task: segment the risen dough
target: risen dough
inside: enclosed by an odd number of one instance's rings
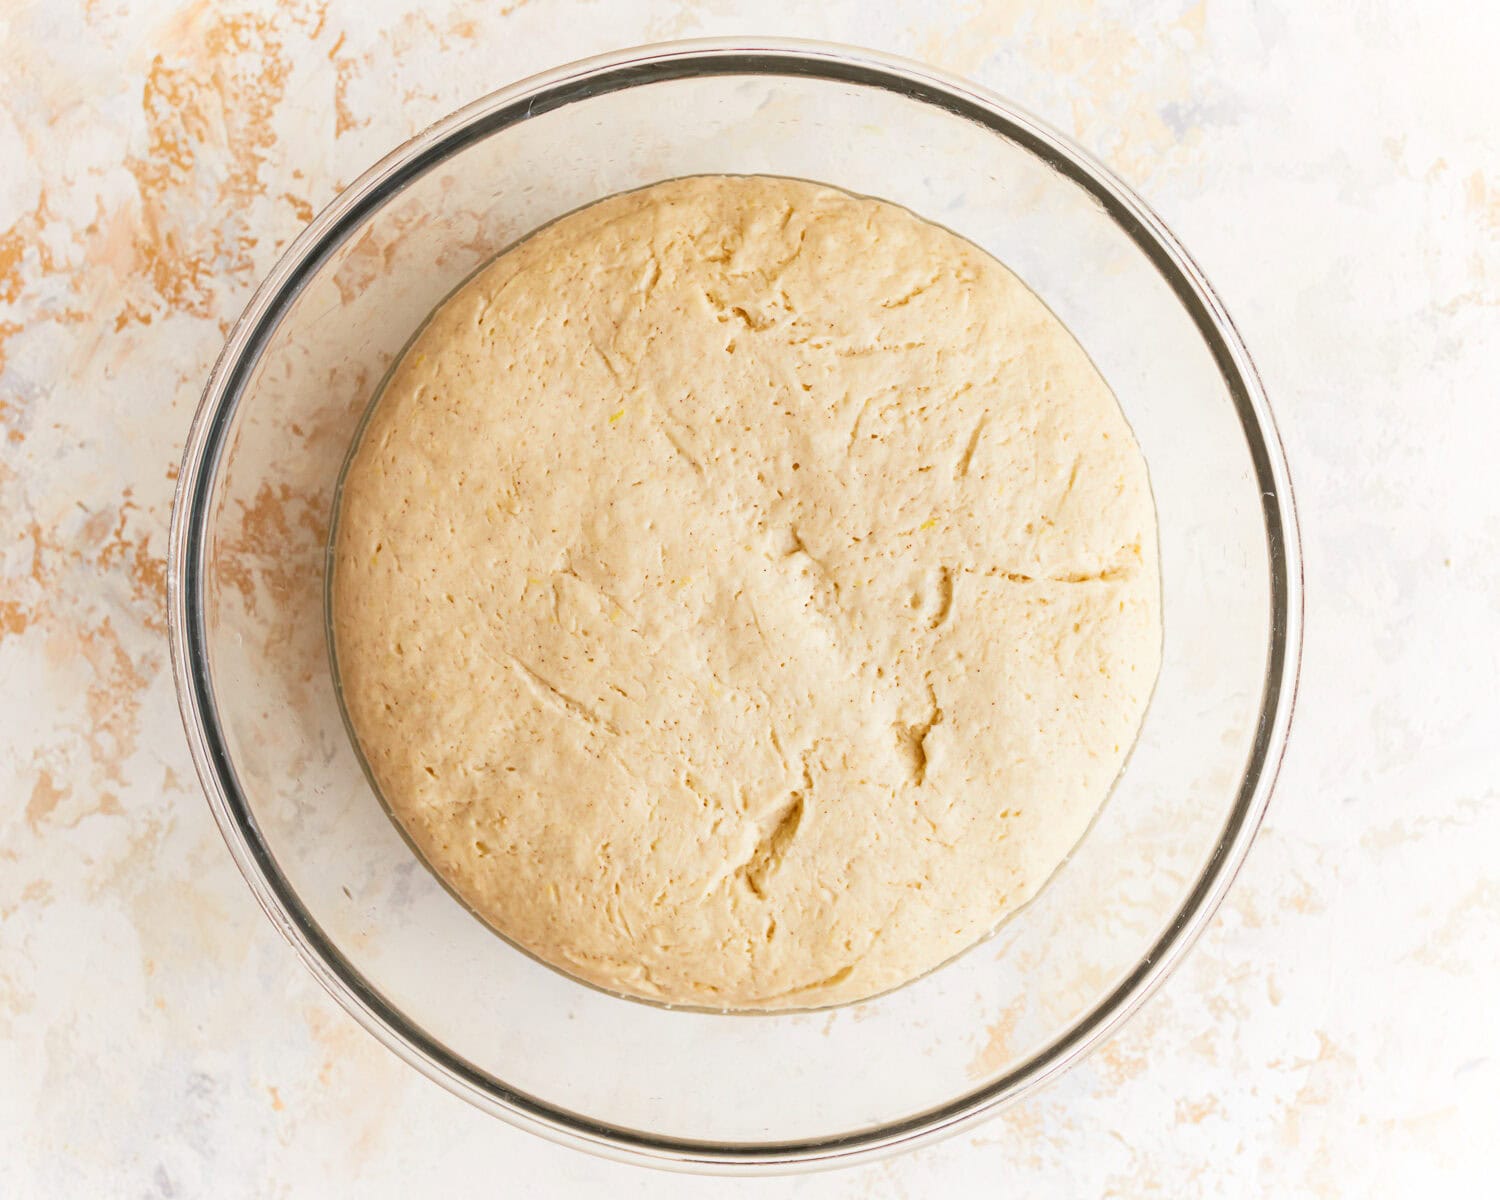
[[[976,941],[1037,890],[1081,836],[1124,761],[1155,681],[1160,641],[1154,514],[1144,463],[1112,394],[1068,332],[1015,276],[971,244],[892,205],[776,177],[701,177],[614,197],[562,219],[498,258],[439,310],[396,369],[348,469],[337,536],[332,618],[347,711],[384,798],[433,867],[486,921],[541,959],[608,989],[663,1001],[724,1008],[804,1007],[863,998],[916,977]]]

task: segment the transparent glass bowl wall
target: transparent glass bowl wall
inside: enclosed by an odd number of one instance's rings
[[[606,1153],[724,1169],[835,1161],[951,1130],[1035,1085],[1101,1037],[1172,963],[1220,898],[1258,823],[1286,731],[1298,638],[1298,566],[1284,463],[1251,367],[1223,312],[1169,236],[1121,186],[1050,133],[965,84],[864,52],[788,43],[704,43],[624,52],[520,84],[457,113],[378,164],[315,221],[267,280],[235,330],[205,394],[186,453],[172,538],[171,625],[184,718],[206,790],[232,851],[262,903],[335,996],[396,1052],[475,1103],[544,1134]],[[1160,522],[1165,616],[1164,666],[1140,743],[1098,821],[1041,895],[988,941],[929,977],[872,1003],[815,1013],[745,1017],[668,1011],[593,992],[534,962],[483,927],[416,862],[362,775],[337,707],[324,633],[326,542],[334,484],[358,422],[389,364],[432,307],[480,264],[535,227],[592,200],[671,177],[718,172],[801,176],[897,202],[976,241],[1016,271],[1075,333],[1115,390],[1149,462]]]

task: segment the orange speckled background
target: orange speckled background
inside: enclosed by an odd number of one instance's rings
[[[1500,16],[1478,0],[1405,9],[1372,3],[977,0],[928,8],[882,0],[629,0],[492,2],[384,0],[14,0],[0,11],[0,1065],[0,1196],[398,1196],[455,1193],[702,1196],[705,1184],[597,1162],[512,1131],[420,1079],[326,1000],[251,901],[200,798],[178,722],[163,633],[165,539],[176,463],[199,389],[233,316],[303,222],[373,160],[461,102],[543,67],[616,46],[681,36],[766,32],[863,42],[976,76],[1075,137],[1137,186],[1192,248],[1237,317],[1277,406],[1299,488],[1308,563],[1308,641],[1297,727],[1271,818],[1231,900],[1185,968],[1121,1035],[1050,1090],[969,1137],[851,1173],[712,1188],[749,1196],[1187,1196],[1484,1194],[1492,1189],[1500,1088],[1500,532],[1500,402],[1500,173],[1492,60]],[[290,518],[266,496],[264,530]]]

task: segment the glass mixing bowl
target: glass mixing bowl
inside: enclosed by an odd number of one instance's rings
[[[198,772],[230,850],[264,908],[330,993],[377,1038],[444,1087],[522,1128],[615,1157],[712,1170],[774,1169],[846,1161],[955,1132],[1045,1082],[1107,1036],[1179,960],[1223,897],[1262,817],[1287,732],[1300,642],[1300,566],[1286,463],[1250,359],[1209,285],[1158,219],[1111,174],[1048,129],[979,88],[913,64],[850,48],[761,40],[701,42],[628,50],[544,74],[473,103],[414,138],[361,176],[309,225],[265,281],[230,334],[193,423],[182,466],[170,542],[170,626],[179,699]],[[613,193],[695,173],[765,173],[813,179],[896,202],[977,242],[1018,273],[1073,331],[1116,392],[1149,463],[1160,523],[1165,635],[1162,675],[1136,750],[1091,830],[1039,896],[984,943],[923,979],[869,1003],[817,1012],[746,1016],[670,1010],[603,994],[542,966],[479,923],[417,860],[371,790],[340,715],[325,634],[327,535],[334,489],[353,434],[388,367],[428,312],[484,261],[547,220]]]

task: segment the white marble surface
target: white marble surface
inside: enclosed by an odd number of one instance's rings
[[[1493,62],[1500,15],[1480,1],[1422,6],[1241,0],[955,4],[936,15],[892,2],[530,2],[50,0],[0,10],[0,798],[0,1196],[397,1196],[454,1193],[653,1196],[1197,1195],[1490,1195],[1500,1105],[1500,640],[1500,155]],[[163,637],[163,555],[174,468],[197,393],[229,322],[303,220],[376,157],[458,103],[536,69],[616,46],[680,36],[757,32],[863,42],[973,75],[1047,119],[1112,164],[1161,211],[1217,284],[1258,360],[1277,409],[1298,485],[1307,556],[1308,642],[1293,742],[1270,818],[1231,899],[1188,963],[1120,1036],[1043,1095],[960,1140],[865,1168],[797,1179],[714,1185],[603,1163],[509,1130],[415,1075],[326,999],[256,907],[223,847],[195,783],[178,722]]]

